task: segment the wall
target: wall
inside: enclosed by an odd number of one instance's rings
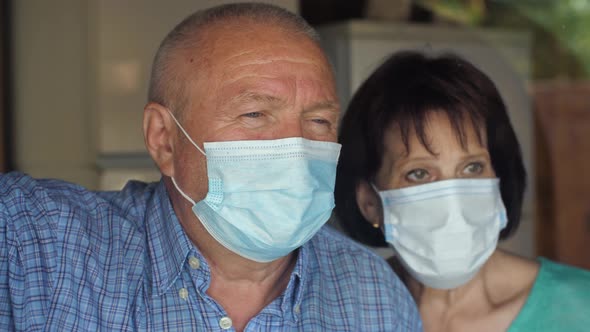
[[[51,177],[65,179],[93,188],[113,189],[120,186],[130,176],[149,179],[159,176],[144,149],[141,127],[142,110],[145,103],[149,70],[153,56],[161,40],[172,27],[195,10],[233,1],[209,0],[178,0],[172,1],[150,0],[55,0],[49,1],[19,0],[13,2],[14,78],[14,96],[15,168],[37,177]],[[270,2],[297,12],[297,0],[274,0]]]
[[[90,72],[88,71],[87,8],[85,1],[69,0],[43,1],[25,1],[13,1],[13,56],[14,110],[13,114],[15,139],[14,154],[15,168],[36,176],[63,178],[92,187],[97,184],[97,173],[92,161],[95,154],[94,134],[92,115],[89,110],[88,85]]]

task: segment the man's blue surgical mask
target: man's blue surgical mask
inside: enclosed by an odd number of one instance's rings
[[[172,177],[173,183],[178,191],[193,205],[192,210],[210,235],[226,248],[242,257],[259,262],[269,262],[285,256],[302,245],[315,235],[329,218],[334,206],[334,187],[337,162],[341,145],[336,143],[310,140],[298,137],[272,140],[255,140],[212,142],[204,143],[204,151],[194,142],[171,113],[174,120],[187,138],[198,150],[206,156],[209,188],[204,200],[196,202],[183,192]]]

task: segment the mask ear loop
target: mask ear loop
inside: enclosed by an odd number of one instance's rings
[[[395,257],[397,261],[398,259],[399,261],[400,257],[397,251],[393,245],[392,243],[387,242],[389,248],[392,249],[393,253],[393,257]],[[383,216],[383,228],[382,230],[381,225],[377,224],[372,224],[372,227],[377,228],[375,229],[381,229],[383,233],[385,237],[385,216]],[[380,192],[381,192],[372,181],[369,183],[381,201]],[[383,212],[385,215],[385,207],[383,207]]]
[[[195,143],[182,126],[175,117],[170,110],[167,109],[168,112],[171,116],[174,121],[178,126],[185,136],[192,144],[196,148],[204,155],[206,156],[206,153]]]
[[[166,109],[174,121],[186,137],[199,152],[206,156],[206,153],[195,143],[182,126],[175,117],[170,110]],[[174,177],[171,177],[174,186],[181,195],[194,206],[196,204],[195,201],[182,191],[175,181]]]
[[[180,189],[175,180],[174,177],[171,177],[171,179],[173,183],[174,186],[180,194],[194,206],[196,204],[194,200],[191,198],[185,193]]]
[[[368,183],[370,184],[370,185],[373,189],[379,198],[380,195],[379,194],[380,190],[376,187],[374,183],[372,181]],[[376,229],[380,229],[380,224],[378,223],[373,223],[371,226]]]
[[[378,197],[380,192],[380,191],[373,182],[369,182],[370,185],[373,189],[377,195]]]

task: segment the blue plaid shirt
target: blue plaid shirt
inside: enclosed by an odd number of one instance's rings
[[[151,184],[131,182],[120,192],[92,192],[78,186],[55,180],[38,180],[15,173],[0,176],[0,331],[22,330],[73,331],[127,331],[138,330],[161,331],[234,331],[222,306],[206,293],[211,281],[210,269],[205,259],[190,241],[177,220],[162,182]],[[298,251],[298,259],[286,290],[247,324],[245,331],[413,331],[422,330],[416,307],[408,292],[384,261],[365,248],[325,227]]]

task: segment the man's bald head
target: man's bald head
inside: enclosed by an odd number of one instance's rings
[[[190,83],[190,78],[180,64],[183,53],[191,52],[191,59],[199,60],[199,52],[205,51],[199,48],[206,41],[206,30],[220,26],[227,22],[242,22],[246,24],[251,23],[268,25],[270,28],[283,30],[292,34],[302,35],[319,44],[319,37],[317,33],[303,18],[282,8],[273,5],[260,3],[238,3],[223,5],[196,12],[185,19],[168,34],[162,42],[156,54],[152,67],[148,96],[148,102],[154,102],[162,105],[172,110],[180,118],[189,101],[186,88]]]

